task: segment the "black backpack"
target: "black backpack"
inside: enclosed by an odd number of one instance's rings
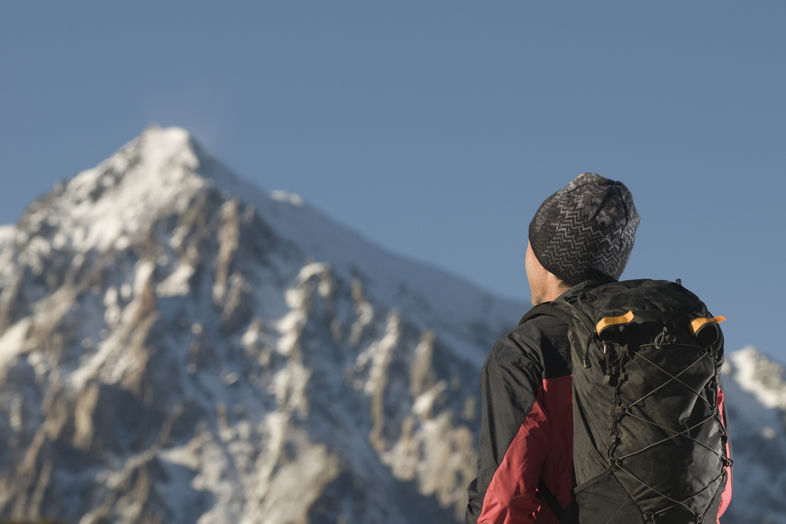
[[[703,302],[678,282],[637,280],[599,284],[584,283],[554,301],[536,306],[521,321],[543,314],[560,317],[569,323],[573,373],[573,447],[575,499],[568,508],[561,508],[542,482],[538,491],[561,521],[596,524],[681,523],[714,523],[727,479],[726,466],[732,465],[727,453],[727,433],[718,404],[720,369],[723,359],[723,337],[718,324],[724,317],[712,317]]]

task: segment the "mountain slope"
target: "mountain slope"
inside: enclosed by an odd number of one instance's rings
[[[17,225],[0,227],[0,435],[8,445],[0,448],[0,518],[45,518],[84,523],[107,522],[450,522],[463,515],[466,487],[475,473],[479,368],[491,344],[527,309],[524,304],[500,299],[442,271],[389,253],[336,223],[292,194],[264,192],[235,177],[200,147],[184,130],[151,128],[101,164],[61,184],[29,207]],[[726,387],[735,448],[735,499],[727,522],[780,522],[785,511],[777,494],[784,492],[784,388],[782,369],[751,349],[732,356]]]
[[[246,522],[350,521],[409,522],[425,517],[443,521],[463,512],[464,490],[473,473],[477,370],[489,344],[524,308],[496,298],[438,270],[391,255],[341,227],[292,196],[275,193],[270,197],[233,177],[179,129],[151,129],[102,164],[61,185],[30,207],[18,224],[0,231],[0,373],[2,377],[0,431],[11,445],[0,452],[0,515],[77,521]]]
[[[786,501],[783,496],[786,491],[786,374],[784,367],[750,347],[730,354],[725,367],[726,376],[724,384],[728,399],[727,410],[730,421],[734,464],[733,482],[734,498],[726,522],[755,522],[777,524],[786,524]]]

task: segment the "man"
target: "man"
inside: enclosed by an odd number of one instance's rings
[[[540,315],[525,321],[495,342],[484,365],[481,378],[482,412],[477,478],[470,484],[465,523],[558,523],[555,512],[571,504],[573,483],[573,427],[571,349],[566,321],[550,315]],[[591,281],[605,284],[619,279],[631,253],[639,220],[630,192],[623,184],[591,173],[583,173],[544,201],[530,223],[525,265],[533,306],[556,299],[574,286]]]

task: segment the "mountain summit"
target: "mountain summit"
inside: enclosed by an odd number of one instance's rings
[[[294,195],[276,191],[268,193],[237,178],[211,156],[182,128],[150,128],[95,168],[84,171],[29,206],[17,224],[0,228],[0,438],[0,519],[47,519],[77,523],[120,522],[212,523],[369,522],[458,522],[464,511],[466,488],[475,473],[479,369],[492,342],[514,324],[528,306],[496,297],[441,270],[393,254],[334,221]],[[786,397],[782,369],[752,349],[732,357],[726,384],[735,451],[735,492],[729,522],[782,522],[784,479],[784,406],[766,399]]]

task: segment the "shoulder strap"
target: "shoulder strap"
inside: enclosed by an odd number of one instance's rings
[[[547,486],[541,477],[538,487],[538,493],[551,510],[560,524],[579,524],[578,509],[578,505],[572,490],[571,491],[571,500],[567,506],[563,507]],[[575,472],[573,482],[575,488]]]
[[[546,315],[558,318],[570,324],[573,318],[572,314],[556,304],[555,302],[545,302],[535,306],[524,315],[519,322],[520,326],[529,320],[538,316]]]
[[[538,492],[542,497],[557,518],[558,521],[561,521],[564,508],[560,504],[557,499],[553,494],[548,488],[545,483],[541,477],[538,487]]]

